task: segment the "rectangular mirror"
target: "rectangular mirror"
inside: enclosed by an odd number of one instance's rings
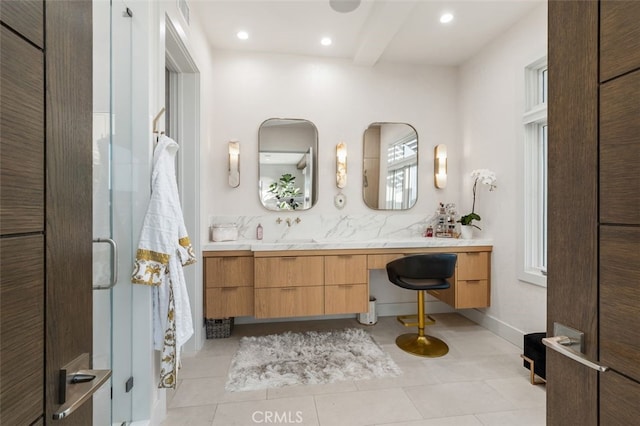
[[[263,122],[259,129],[259,195],[262,205],[269,210],[305,210],[311,208],[317,201],[317,163],[318,135],[316,126],[311,121],[300,119],[286,119],[272,118]]]
[[[414,206],[417,200],[418,188],[418,136],[416,130],[411,125],[404,123],[395,123],[377,122],[372,124],[364,131],[363,168],[363,198],[366,205],[370,208],[378,210],[406,210]]]

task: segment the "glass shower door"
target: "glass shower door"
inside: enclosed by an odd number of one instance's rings
[[[124,177],[131,165],[131,150],[124,148],[131,145],[131,14],[122,1],[94,0],[93,7],[93,248],[93,368],[113,370],[109,386],[104,386],[93,396],[93,426],[106,426],[128,424],[132,417],[132,399],[130,390],[132,385],[131,338],[132,332],[131,309],[131,285],[128,277],[131,261],[130,253],[131,241],[130,174]]]

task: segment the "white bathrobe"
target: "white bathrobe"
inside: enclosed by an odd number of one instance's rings
[[[175,141],[163,135],[159,139],[154,152],[152,179],[152,194],[144,221],[134,265],[132,283],[152,286],[154,349],[162,351],[159,388],[175,388],[177,383],[177,371],[179,363],[181,346],[194,334],[189,300],[182,267],[194,263],[196,259],[187,233],[180,204],[175,172],[175,155],[179,147]]]

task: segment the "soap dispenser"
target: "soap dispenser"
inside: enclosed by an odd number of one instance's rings
[[[263,228],[261,224],[258,224],[257,228],[256,229],[256,236],[257,240],[262,240],[263,238]]]

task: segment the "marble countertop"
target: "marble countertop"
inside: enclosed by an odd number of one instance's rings
[[[239,250],[262,251],[301,250],[313,250],[387,248],[409,248],[432,247],[454,247],[477,246],[493,246],[493,241],[489,239],[466,239],[444,238],[428,238],[420,237],[416,238],[399,239],[357,240],[350,241],[346,240],[314,239],[315,238],[302,239],[260,240],[243,240],[219,242],[209,242],[202,244],[202,251],[224,251]]]

